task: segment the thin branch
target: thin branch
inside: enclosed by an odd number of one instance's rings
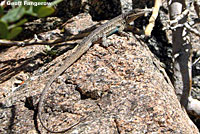
[[[61,40],[54,40],[48,41],[38,40],[34,40],[20,41],[16,41],[4,40],[0,40],[0,46],[17,46],[21,47],[33,45],[56,45],[63,42],[62,38]]]
[[[73,35],[68,37],[62,37],[55,40],[50,40],[46,41],[33,38],[35,39],[32,39],[24,41],[13,41],[0,39],[0,46],[16,46],[21,47],[33,45],[48,45],[52,46],[63,45],[69,42],[71,43],[72,40],[77,40],[82,38],[88,35],[90,33],[88,32],[86,33],[81,33],[77,35]]]
[[[192,65],[193,66],[197,64],[200,60],[200,56],[198,59],[196,59]]]
[[[185,27],[186,28],[191,32],[200,37],[200,32],[194,28],[192,26],[200,23],[200,18],[195,18],[194,20],[187,22],[186,22],[182,24],[176,24],[175,26],[171,26],[170,28],[170,25],[162,29],[165,30],[174,30],[181,27]],[[169,24],[174,24],[175,21],[171,21],[173,22]]]
[[[176,24],[182,19],[189,14],[189,9],[187,9],[184,11],[173,20],[170,20],[169,24],[170,22],[170,25],[175,25]]]
[[[200,32],[197,30],[191,27],[188,23],[184,23],[184,26],[191,32],[200,37]]]
[[[150,36],[154,26],[155,25],[155,21],[158,15],[161,4],[162,6],[162,1],[160,0],[155,0],[155,4],[154,5],[152,14],[149,20],[149,24],[147,26],[145,30],[145,34],[146,36]]]

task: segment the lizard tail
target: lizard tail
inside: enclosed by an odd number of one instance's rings
[[[50,87],[54,80],[67,69],[75,62],[80,58],[82,54],[86,52],[91,44],[89,41],[89,45],[90,44],[88,47],[84,47],[80,46],[76,49],[78,50],[76,51],[71,55],[73,56],[68,57],[64,62],[64,66],[63,66],[57,71],[56,72],[50,79],[48,83],[46,85],[41,94],[38,106],[38,117],[41,124],[46,130],[52,133],[61,133],[65,132],[69,130],[87,118],[88,117],[82,118],[76,123],[68,128],[65,129],[60,131],[54,131],[50,129],[47,127],[42,119],[42,106],[44,102],[45,95]],[[87,40],[86,42],[85,42],[82,44],[86,43],[88,44]]]

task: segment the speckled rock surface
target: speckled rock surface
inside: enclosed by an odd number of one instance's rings
[[[155,59],[145,44],[137,40],[134,36],[126,37],[121,37],[117,35],[112,35],[107,39],[113,44],[107,48],[102,47],[98,44],[94,44],[94,46],[74,64],[52,84],[52,88],[49,92],[45,100],[43,118],[48,122],[48,126],[56,130],[65,128],[78,121],[81,116],[89,116],[86,121],[81,123],[67,133],[100,133],[104,134],[109,133],[132,133],[136,134],[145,133],[184,133],[197,134],[198,130],[193,126],[186,114],[182,111],[173,89],[166,81],[159,69],[154,66],[153,61]],[[58,69],[62,62],[71,52],[71,51],[63,55],[58,57],[50,63],[40,68],[33,73],[34,79],[32,79],[26,87],[14,92],[12,99],[14,106],[0,110],[2,116],[1,121],[3,124],[0,128],[1,132],[25,133],[36,132],[37,126],[42,133],[47,133],[36,120],[35,111],[37,101],[42,90],[47,81],[54,72]],[[6,97],[1,99],[2,105],[6,103]],[[6,89],[3,84],[0,87]]]

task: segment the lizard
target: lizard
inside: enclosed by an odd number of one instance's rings
[[[44,123],[41,117],[42,115],[42,107],[45,96],[45,95],[53,82],[56,78],[60,75],[74,63],[85,53],[87,52],[92,45],[92,43],[97,41],[116,32],[121,32],[125,29],[128,24],[132,22],[139,17],[143,15],[152,11],[152,9],[135,9],[128,12],[122,14],[110,20],[93,31],[87,36],[83,38],[83,39],[80,43],[76,49],[76,51],[74,52],[68,57],[64,60],[64,64],[60,67],[50,79],[45,86],[41,94],[40,99],[38,103],[38,117],[41,124],[46,130],[52,133],[60,133],[65,132],[69,130],[87,118],[88,117],[82,118],[76,123],[68,128],[67,128],[64,130],[58,131],[54,131],[48,128]]]

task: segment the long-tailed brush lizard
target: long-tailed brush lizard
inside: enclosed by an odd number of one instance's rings
[[[43,127],[48,131],[52,133],[60,133],[65,132],[69,130],[84,120],[86,119],[84,118],[82,119],[78,122],[66,129],[61,131],[54,131],[48,128],[44,123],[41,117],[42,115],[42,107],[45,96],[53,81],[67,69],[75,62],[91,47],[93,42],[95,42],[100,39],[110,35],[114,33],[115,32],[120,32],[125,29],[128,24],[136,19],[141,16],[152,11],[152,9],[135,9],[120,15],[110,20],[106,23],[102,25],[89,34],[88,36],[84,38],[77,48],[77,49],[72,55],[65,59],[64,63],[60,68],[60,69],[56,71],[56,72],[50,79],[43,90],[40,97],[38,108],[38,117]]]

